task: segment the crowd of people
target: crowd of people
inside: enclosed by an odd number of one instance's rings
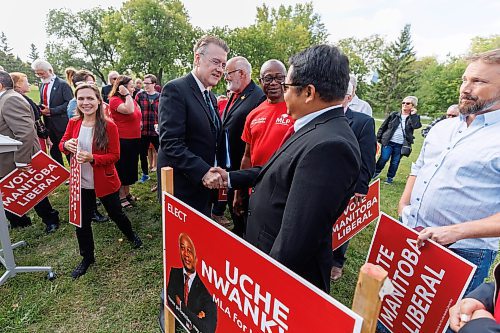
[[[348,242],[332,253],[332,226],[352,196],[359,203],[367,193],[370,181],[380,176],[389,160],[386,184],[393,184],[401,158],[411,154],[415,130],[421,128],[417,96],[407,96],[401,100],[401,109],[388,115],[376,133],[371,106],[356,95],[356,77],[349,72],[349,60],[338,48],[328,45],[313,46],[291,57],[288,70],[280,60],[270,59],[261,65],[257,85],[252,76],[252,65],[243,55],[228,59],[229,46],[217,36],[203,36],[194,44],[192,72],[160,86],[155,75],[149,74],[137,79],[111,71],[108,76],[108,84],[98,90],[95,76],[87,70],[67,69],[68,82],[56,76],[51,65],[43,60],[34,60],[32,67],[40,82],[40,103],[35,103],[26,96],[30,88],[25,74],[0,71],[0,133],[23,142],[21,149],[0,161],[0,178],[16,168],[27,168],[32,155],[44,145],[54,159],[63,165],[62,153],[75,156],[82,167],[82,227],[76,231],[82,261],[73,271],[73,278],[83,275],[95,260],[91,221],[108,219],[97,211],[96,196],[100,200],[109,216],[136,249],[143,244],[124,211],[136,205],[132,184],[150,181],[149,173],[167,166],[173,167],[175,196],[220,224],[326,292],[330,292],[330,283],[342,278]],[[483,282],[498,251],[500,230],[500,53],[498,49],[471,57],[464,74],[457,105],[452,105],[446,114],[422,131],[425,140],[408,178],[399,205],[400,222],[419,230],[419,245],[430,239],[449,248],[478,267],[466,293],[470,293]],[[463,332],[475,321],[495,318],[484,314],[494,307],[491,286],[480,286],[482,295],[490,297],[486,305],[481,298],[473,303],[473,310],[461,310],[459,304],[451,309],[451,330]],[[50,233],[56,230],[60,222],[47,197],[34,208]],[[7,214],[12,227],[23,227],[31,224],[29,218]],[[213,89],[223,77],[227,84],[226,95],[215,96]],[[227,189],[227,201],[219,201],[220,189]],[[381,146],[381,156],[376,160],[377,141]]]

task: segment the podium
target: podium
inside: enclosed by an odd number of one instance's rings
[[[17,273],[28,272],[48,272],[47,276],[49,280],[55,279],[55,275],[51,267],[45,266],[16,266],[13,250],[16,248],[27,244],[23,240],[14,244],[11,243],[7,218],[6,217],[1,192],[0,194],[0,242],[1,246],[0,251],[0,263],[6,268],[6,272],[0,277],[0,286],[6,282],[8,278],[14,277]],[[22,143],[6,136],[0,135],[0,154],[9,152],[16,151]]]

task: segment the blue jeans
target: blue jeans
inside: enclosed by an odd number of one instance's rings
[[[393,142],[389,142],[388,145],[382,146],[381,154],[376,164],[376,169],[375,173],[377,174],[381,172],[389,159],[391,159],[389,169],[387,175],[388,178],[394,178],[396,174],[400,162],[401,156],[401,152],[402,144],[398,144]]]

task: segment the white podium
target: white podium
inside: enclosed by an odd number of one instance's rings
[[[16,266],[13,251],[16,247],[27,245],[23,240],[14,244],[11,243],[7,219],[5,213],[2,199],[2,195],[0,192],[0,241],[1,245],[0,252],[0,263],[6,268],[6,272],[0,277],[0,286],[7,281],[8,278],[13,277],[18,273],[25,272],[48,272],[48,279],[51,280],[55,278],[55,274],[53,272],[52,267],[32,266]],[[17,150],[22,143],[6,136],[0,135],[0,154]]]

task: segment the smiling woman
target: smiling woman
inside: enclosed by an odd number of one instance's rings
[[[142,241],[134,232],[128,218],[124,213],[120,204],[118,192],[121,184],[114,165],[119,157],[119,143],[117,127],[113,122],[105,118],[102,108],[103,102],[98,88],[92,84],[81,84],[76,89],[75,94],[77,102],[77,116],[71,119],[59,146],[63,153],[76,155],[76,161],[81,164],[81,197],[82,221],[81,228],[76,228],[76,235],[78,240],[80,255],[84,258],[72,273],[72,278],[77,278],[85,274],[90,265],[95,262],[94,251],[94,244],[91,223],[92,212],[95,205],[96,196],[99,198],[110,217],[132,244],[134,248],[142,247]]]

